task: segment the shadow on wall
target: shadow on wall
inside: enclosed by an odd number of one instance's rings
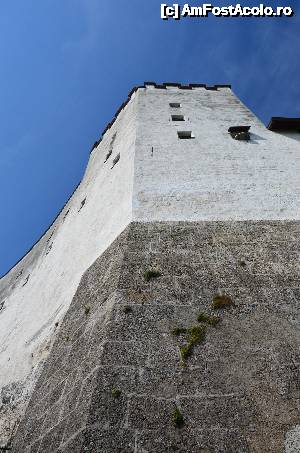
[[[258,144],[259,141],[263,141],[267,140],[267,139],[259,135],[255,134],[251,132],[251,136],[250,143],[254,144]]]

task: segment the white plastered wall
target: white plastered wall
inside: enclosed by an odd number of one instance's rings
[[[188,90],[171,87],[162,90],[150,86],[139,92],[138,123],[135,164],[134,205],[134,218],[140,220],[243,220],[300,219],[300,143],[294,138],[269,131],[239,100],[229,88],[219,88],[217,92],[199,88]],[[241,125],[251,126],[251,140],[247,142],[237,141],[231,138],[227,128]],[[177,131],[192,131],[196,138],[189,140],[178,140]],[[171,113],[184,115],[187,121],[171,122]],[[169,102],[181,103],[181,109],[170,108]]]

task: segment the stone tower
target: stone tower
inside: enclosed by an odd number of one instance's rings
[[[16,453],[65,453],[264,452],[300,452],[300,260],[300,166],[299,119],[273,118],[268,129],[238,100],[227,85],[214,86],[146,83],[133,90],[92,150],[84,178],[49,229],[24,257],[0,280],[0,417],[1,451],[11,450]]]

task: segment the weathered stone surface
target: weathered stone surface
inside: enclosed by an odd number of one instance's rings
[[[299,222],[164,222],[148,224],[132,223],[92,266],[83,277],[34,392],[25,414],[26,424],[21,424],[13,444],[13,452],[61,453],[104,452],[158,453],[171,452],[266,452],[297,451],[298,433],[296,428],[300,418],[300,344],[299,271],[300,231]],[[191,356],[181,363],[179,348],[188,343],[185,335],[174,336],[171,331],[176,327],[188,328],[199,325],[196,317],[200,311],[221,318],[216,327],[207,325],[205,340],[194,348]],[[212,299],[217,292],[223,292],[232,298],[234,305],[217,311],[212,308]],[[174,426],[171,416],[176,406],[185,420],[181,429]],[[144,273],[152,269],[158,270],[161,275],[146,282]],[[85,312],[87,293],[90,310]]]

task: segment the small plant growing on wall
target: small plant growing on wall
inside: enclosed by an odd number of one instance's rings
[[[144,273],[144,279],[148,282],[153,279],[155,279],[161,276],[161,272],[160,272],[156,270],[149,270]]]
[[[193,350],[195,346],[203,341],[204,341],[206,330],[205,326],[194,326],[187,329],[186,328],[186,332],[188,336],[187,341],[188,341],[187,345],[184,346],[180,348],[180,351],[181,361],[183,364],[185,360],[192,355]]]
[[[184,423],[184,419],[182,414],[177,406],[175,406],[173,411],[172,414],[172,421],[173,425],[177,428],[181,428],[182,427]]]
[[[205,339],[207,327],[214,327],[222,320],[216,316],[210,316],[203,312],[200,312],[197,317],[197,321],[203,324],[189,327],[176,327],[172,329],[171,334],[178,337],[183,336],[185,339],[185,344],[179,347],[180,359],[180,365],[184,367],[187,358],[189,358],[192,354],[195,346],[203,342]],[[221,301],[218,299],[216,299],[216,304],[217,308],[221,308],[221,307],[224,302],[223,297],[225,297],[225,305],[229,304],[228,296],[216,296],[217,298],[221,297]]]
[[[216,326],[221,320],[219,317],[215,316],[210,316],[202,312],[200,312],[197,317],[197,321],[200,322],[205,323],[212,326]]]
[[[184,334],[188,331],[187,330],[186,328],[176,327],[172,330],[172,334],[176,336],[178,336],[182,334]]]
[[[234,303],[230,297],[224,294],[222,295],[215,295],[213,299],[212,306],[213,309],[220,309],[227,308],[235,305],[234,304]]]
[[[91,309],[90,305],[85,305],[84,308],[85,315],[88,316],[90,313]]]
[[[121,391],[119,389],[115,388],[114,387],[111,391],[111,396],[115,399],[119,398],[121,394]]]
[[[172,335],[176,336],[185,335],[186,337],[187,344],[183,346],[179,347],[180,358],[180,362],[181,366],[185,366],[185,360],[192,355],[194,347],[204,341],[206,332],[206,327],[202,325],[203,326],[194,326],[187,328],[180,327],[176,327],[171,331]]]

